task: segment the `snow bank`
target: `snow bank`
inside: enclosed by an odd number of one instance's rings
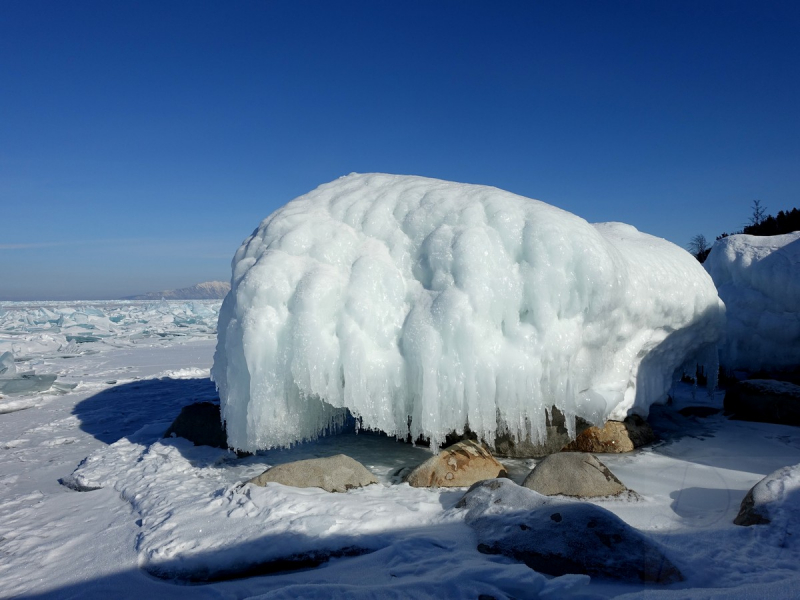
[[[753,371],[791,368],[800,365],[800,232],[771,236],[734,235],[718,240],[704,264],[711,276],[727,309],[727,340],[721,347],[720,360],[726,367]]]
[[[646,414],[650,405],[664,399],[673,373],[688,357],[714,347],[723,327],[724,311],[710,277],[688,253],[672,244],[617,222],[593,226],[579,217],[543,203],[493,188],[415,177],[356,173],[325,185],[287,204],[267,218],[237,251],[233,261],[232,289],[220,311],[218,346],[211,375],[218,385],[231,446],[248,450],[287,445],[316,436],[343,420],[348,408],[362,426],[398,436],[430,436],[434,449],[450,430],[462,431],[466,424],[491,444],[500,427],[519,437],[529,434],[535,442],[545,435],[545,412],[555,404],[572,424],[576,415],[596,424],[634,412]]]

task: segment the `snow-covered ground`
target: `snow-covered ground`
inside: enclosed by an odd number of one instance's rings
[[[596,501],[658,542],[687,579],[669,587],[632,585],[590,580],[584,576],[546,577],[508,559],[477,552],[475,534],[464,522],[464,510],[454,508],[464,491],[416,489],[398,482],[397,471],[427,459],[429,452],[375,434],[351,433],[240,459],[228,452],[160,437],[184,404],[218,397],[208,374],[216,341],[214,331],[219,303],[131,303],[11,304],[0,306],[0,352],[13,351],[18,369],[57,374],[62,387],[42,394],[0,397],[0,597],[73,598],[239,598],[360,597],[393,598],[561,597],[736,598],[792,598],[800,587],[800,544],[772,526],[739,527],[732,524],[746,491],[764,476],[784,466],[800,463],[800,429],[786,426],[730,421],[720,415],[702,419],[682,417],[676,409],[688,405],[721,406],[721,397],[678,383],[673,389],[674,405],[654,408],[650,420],[663,439],[650,448],[624,455],[599,457],[638,497]],[[274,464],[342,452],[365,464],[382,483],[343,494],[271,485],[261,489],[239,484]],[[271,559],[313,551],[338,551],[339,557],[305,571],[246,577]],[[520,482],[535,461],[505,461],[514,480]]]

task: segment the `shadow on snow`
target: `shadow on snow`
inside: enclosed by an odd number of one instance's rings
[[[164,431],[178,414],[183,406],[197,402],[210,401],[218,401],[218,395],[213,382],[208,378],[183,379],[161,378],[140,380],[108,388],[78,403],[71,413],[80,419],[80,429],[90,434],[100,441],[111,444],[123,438],[129,438],[144,426],[164,421]]]

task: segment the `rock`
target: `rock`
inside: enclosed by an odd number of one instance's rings
[[[495,479],[473,485],[456,506],[469,509],[464,521],[476,531],[479,551],[486,554],[499,554],[524,563],[535,571],[550,575],[584,574],[594,577],[630,582],[648,582],[666,584],[682,581],[684,577],[655,542],[608,511],[593,504],[562,499],[549,498],[515,484],[509,480]]]
[[[174,436],[188,439],[196,445],[205,445],[220,448],[228,448],[225,429],[221,419],[220,406],[214,403],[208,402],[200,402],[183,407],[180,413],[164,434],[165,438]]]
[[[770,519],[766,515],[762,513],[764,506],[756,507],[753,495],[753,488],[751,488],[742,501],[739,512],[733,522],[737,525],[743,526],[747,526],[770,523]]]
[[[559,495],[585,498],[618,495],[628,490],[596,457],[586,453],[561,453],[551,455],[543,459],[526,478],[522,485],[527,488],[547,496]]]
[[[688,407],[684,407],[678,411],[682,416],[689,417],[705,418],[717,414],[721,412],[721,409],[707,406],[692,406]]]
[[[259,486],[265,486],[269,481],[299,488],[318,487],[329,492],[345,492],[350,489],[378,483],[374,475],[360,463],[350,457],[343,454],[339,454],[331,457],[303,460],[275,466],[247,482]]]
[[[800,529],[800,464],[782,468],[766,476],[750,489],[741,503],[740,510],[734,521],[735,525],[746,526],[768,524],[776,520],[784,521],[779,528],[790,534]]]
[[[564,447],[563,451],[571,452],[616,453],[630,452],[639,447],[652,443],[655,439],[655,435],[647,422],[637,415],[631,415],[623,421],[609,421],[601,428],[593,426],[586,429],[571,442]]]
[[[466,487],[482,480],[507,476],[507,471],[491,454],[484,446],[472,440],[466,440],[457,443],[443,450],[412,470],[406,478],[406,482],[415,487]]]
[[[732,413],[733,419],[800,426],[800,386],[787,382],[772,380],[749,380],[736,383],[725,394],[724,407],[727,412]]]
[[[536,458],[556,453],[572,440],[568,432],[564,415],[553,405],[546,421],[546,439],[540,443],[533,443],[529,437],[525,440],[519,441],[506,434],[499,434],[495,442],[494,454],[501,457],[518,458]],[[579,434],[586,429],[592,427],[590,423],[579,417],[575,420],[575,433]]]
[[[79,478],[76,478],[73,474],[57,480],[60,485],[78,492],[88,492],[102,489],[101,486],[83,484]]]

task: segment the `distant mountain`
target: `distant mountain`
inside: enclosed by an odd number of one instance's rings
[[[205,282],[192,286],[175,290],[167,290],[126,297],[123,300],[158,300],[162,299],[171,300],[217,299],[223,299],[230,290],[230,286],[229,282],[214,281],[209,282]]]

